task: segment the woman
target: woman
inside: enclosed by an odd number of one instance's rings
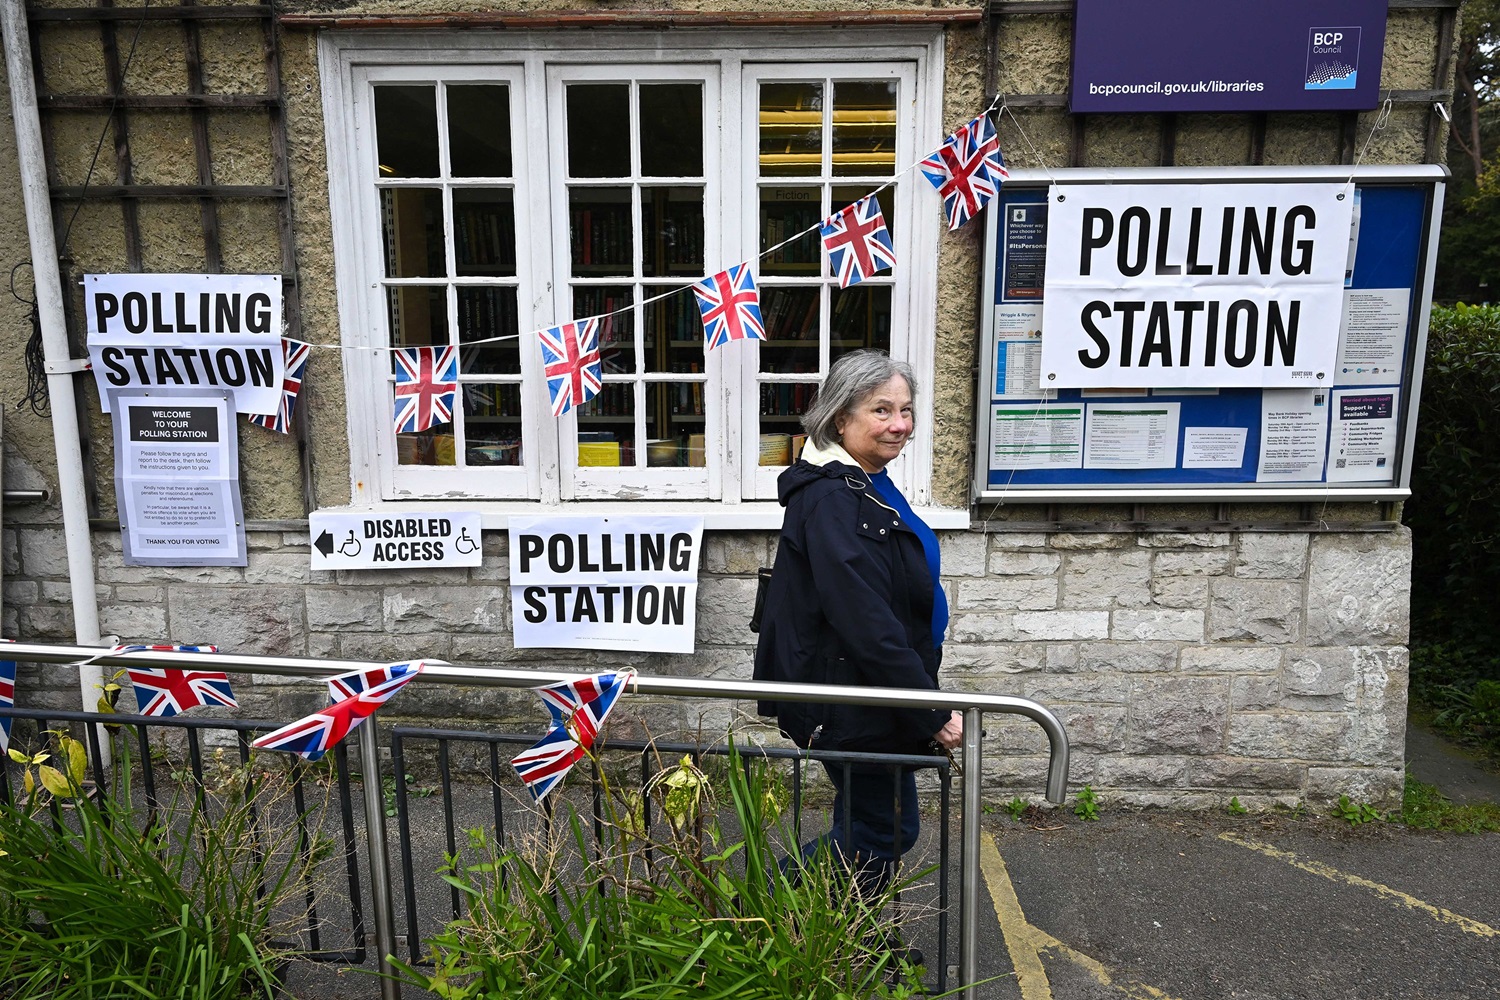
[[[779,478],[779,498],[786,511],[773,574],[763,610],[754,674],[756,679],[935,690],[948,609],[939,574],[939,551],[935,534],[913,512],[884,469],[899,455],[912,432],[915,380],[910,366],[876,350],[860,350],[839,357],[802,422],[808,439],[802,457]],[[901,801],[897,821],[891,769],[873,765],[827,764],[836,791],[831,831],[802,849],[808,858],[825,843],[855,869],[862,890],[879,891],[889,880],[899,855],[911,847],[921,829],[914,773],[904,768],[896,780]],[[783,732],[801,747],[818,750],[926,753],[934,741],[951,750],[962,742],[962,715],[950,711],[765,701],[758,706],[762,715],[775,715]],[[843,823],[846,809],[851,820],[847,842]]]

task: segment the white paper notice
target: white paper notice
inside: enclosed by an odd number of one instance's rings
[[[1388,385],[1401,379],[1409,317],[1410,288],[1364,289],[1346,291],[1343,319],[1341,324],[1335,384]]]
[[[1082,467],[1083,410],[1081,405],[1038,405],[1029,406],[991,406],[991,469],[1077,469]]]
[[[1333,418],[1327,479],[1331,482],[1372,481],[1391,481],[1393,474],[1396,445],[1399,387],[1374,390],[1337,390],[1333,392],[1332,409]]]
[[[155,388],[147,389],[109,389],[114,426],[116,484],[124,561],[127,565],[176,566],[247,565],[239,486],[233,400],[228,390],[214,391]]]
[[[1055,391],[1040,388],[1042,303],[998,304],[994,311],[995,333],[995,397],[1026,398],[1054,398]]]
[[[691,653],[694,649],[697,581],[703,521],[701,516],[639,515],[509,518],[509,534],[514,646]]]
[[[1315,482],[1321,480],[1326,452],[1328,420],[1328,391],[1316,389],[1264,390],[1262,396],[1261,441],[1256,480],[1260,482]]]
[[[1247,428],[1219,427],[1186,427],[1184,431],[1183,468],[1239,468],[1243,465]]]
[[[1180,403],[1095,403],[1087,406],[1084,467],[1094,469],[1150,469],[1175,467],[1180,413]]]

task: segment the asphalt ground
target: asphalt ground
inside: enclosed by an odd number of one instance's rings
[[[1474,1000],[1500,998],[1500,834],[1453,835],[1376,822],[1355,826],[1328,816],[1111,811],[1106,798],[1097,822],[1081,821],[1069,808],[1032,812],[1017,821],[1000,809],[984,817],[980,872],[979,954],[983,1000],[1220,1000]],[[414,799],[412,834],[419,937],[432,932],[448,916],[448,892],[431,873],[447,847],[440,809],[434,799]],[[1436,739],[1410,739],[1412,773],[1438,785],[1457,801],[1500,800],[1500,777],[1480,769]],[[307,1000],[378,997],[378,986],[370,974],[297,964],[290,980],[292,995]],[[940,959],[931,912],[937,889],[931,883],[907,893],[912,940],[936,964]],[[458,826],[482,824],[491,811],[484,789],[454,789]],[[936,860],[936,823],[929,819],[911,858]],[[955,816],[950,903],[958,906],[957,825]],[[397,933],[406,934],[406,904],[397,870]],[[956,927],[952,929],[946,964],[957,963]],[[393,864],[399,864],[392,821]]]

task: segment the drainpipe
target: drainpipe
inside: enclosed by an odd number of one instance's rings
[[[84,370],[83,362],[72,359],[66,331],[62,281],[59,267],[27,26],[23,0],[0,0],[0,19],[9,83],[38,312],[40,321],[57,462],[58,495],[61,504],[76,637],[80,646],[98,646],[101,641],[79,426],[74,391],[74,373]],[[102,690],[103,672],[97,664],[78,667],[83,711],[92,711]],[[99,742],[108,763],[108,741]]]

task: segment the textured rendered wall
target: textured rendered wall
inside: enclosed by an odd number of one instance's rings
[[[945,583],[955,613],[944,666],[949,686],[1034,697],[1057,709],[1073,738],[1073,784],[1091,783],[1113,802],[1210,806],[1237,795],[1248,805],[1332,798],[1389,799],[1401,789],[1409,540],[1404,532],[1197,532],[1118,530],[1126,521],[1187,522],[1222,518],[1213,505],[1060,505],[1050,516],[1100,528],[1078,533],[1032,530],[1039,508],[1012,504],[978,511],[976,530],[944,533]],[[538,663],[582,670],[629,663],[647,672],[747,678],[754,642],[746,627],[756,568],[770,560],[775,536],[765,532],[709,532],[700,587],[698,653],[628,658],[602,653],[511,649],[504,537],[486,535],[486,565],[471,572],[311,573],[295,442],[242,425],[242,472],[251,548],[248,568],[152,569],[123,566],[113,516],[109,423],[100,415],[91,379],[79,380],[90,411],[103,525],[94,533],[102,629],[128,640],[214,641],[233,651],[390,660],[420,655],[476,663]],[[280,35],[300,302],[306,340],[335,345],[339,339],[315,31],[292,29]],[[964,506],[971,481],[980,229],[973,225],[940,240],[936,303],[934,490],[938,503]],[[4,635],[65,642],[73,629],[56,503],[6,509]],[[1014,15],[995,24],[994,72],[1004,94],[1065,95],[1069,73],[1069,19],[1056,15]],[[350,483],[342,375],[336,352],[315,352],[302,396],[311,420],[314,495],[319,507],[347,503]],[[106,89],[98,28],[48,25],[37,30],[43,86],[53,93],[98,94]],[[195,181],[188,116],[172,112],[130,114],[137,183]],[[269,119],[259,112],[211,112],[210,129],[219,183],[271,183]],[[1082,165],[1158,165],[1164,149],[1161,118],[1091,116],[1075,148]],[[199,271],[204,256],[196,204],[141,204],[143,269]],[[204,74],[210,93],[260,92],[267,85],[258,26],[204,26]],[[1061,168],[1075,155],[1074,123],[1061,107],[1018,107],[1000,126],[1009,163]],[[419,689],[397,703],[406,718],[536,726],[530,696]],[[1390,14],[1383,87],[1432,88],[1439,13],[1401,9]],[[111,135],[96,112],[56,114],[49,135],[56,184],[81,185],[102,133],[105,141],[93,181],[117,184]],[[990,720],[987,773],[997,795],[1038,794],[1042,786],[1043,744],[1033,727]],[[986,34],[978,24],[948,30],[943,125],[957,126],[985,104]],[[1254,134],[1248,117],[1177,116],[1174,158],[1180,165],[1248,163]],[[1268,164],[1338,163],[1338,121],[1335,115],[1267,115],[1263,159]],[[119,204],[93,203],[66,223],[74,274],[129,269]],[[245,202],[221,207],[226,269],[277,270],[275,213],[268,204]],[[179,93],[185,86],[180,28],[150,23],[143,29],[127,87],[131,93]],[[54,481],[50,424],[6,410],[6,486],[48,486]],[[1428,109],[1399,105],[1363,155],[1371,164],[1421,161]],[[312,707],[318,695],[263,678],[239,687],[247,716],[286,720]],[[19,398],[26,327],[20,305],[0,293],[0,387],[7,403]],[[731,711],[634,702],[628,709],[658,733],[722,727]],[[66,667],[22,672],[23,702],[73,707],[77,683]],[[677,9],[887,10],[901,4],[831,2],[706,4]],[[1234,504],[1229,523],[1300,521],[1297,505]],[[0,198],[0,246],[25,247],[19,200]],[[463,4],[408,1],[336,7],[341,13],[450,11]],[[1374,505],[1342,504],[1319,511],[1326,522],[1370,522],[1380,515]],[[17,183],[13,131],[6,117],[0,137],[0,185]],[[1375,115],[1360,115],[1356,149],[1364,149]],[[294,3],[286,11],[331,10],[333,5]],[[542,11],[542,4],[513,3],[503,9]]]

